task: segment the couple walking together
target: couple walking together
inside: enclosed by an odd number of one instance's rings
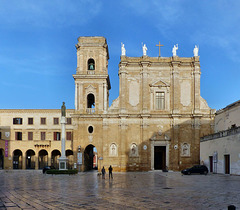
[[[113,169],[111,165],[110,166],[108,169],[109,171],[109,179],[112,178],[113,178],[112,173]],[[103,167],[101,171],[102,173],[102,178],[105,179],[105,176],[106,172],[104,166]]]

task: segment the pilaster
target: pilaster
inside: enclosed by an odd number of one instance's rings
[[[142,116],[140,129],[141,131],[141,141],[139,149],[140,158],[140,162],[141,170],[143,170],[145,171],[150,169],[151,153],[151,144],[149,144],[149,138],[148,134],[149,124],[148,119],[150,115],[149,116],[145,115],[146,116]]]
[[[35,169],[38,170],[39,168],[39,158],[37,154],[35,157]],[[26,169],[26,164],[25,167]]]
[[[141,61],[140,64],[142,66],[141,73],[140,71],[142,82],[141,80],[142,89],[141,87],[142,92],[141,90],[142,96],[142,112],[144,113],[148,113],[149,99],[149,94],[148,89],[149,91],[148,80],[148,67],[150,66],[150,62],[145,61]]]
[[[179,114],[180,97],[180,90],[179,75],[179,71],[180,61],[176,61],[174,60],[175,58],[173,56],[173,61],[171,62],[172,68],[171,77],[172,75],[172,113],[175,114]]]
[[[26,156],[25,153],[22,157],[22,169],[26,169]]]
[[[192,129],[194,133],[192,140],[192,144],[190,144],[194,146],[195,147],[190,150],[193,151],[195,152],[192,152],[191,157],[192,155],[192,162],[195,164],[199,163],[200,149],[200,133],[201,125],[201,121],[200,117],[194,117],[194,128]],[[196,152],[197,151],[199,152]]]
[[[126,154],[126,151],[127,147],[126,149],[127,135],[127,129],[128,125],[127,123],[127,119],[126,117],[128,116],[120,116],[119,124],[120,142],[120,148],[119,152],[120,156],[120,170],[122,171],[126,171],[127,167],[127,158],[128,158]]]
[[[126,114],[126,92],[127,94],[126,79],[127,72],[126,70],[127,62],[121,62],[120,67],[119,65],[119,70],[120,86],[120,94],[119,92],[120,100],[120,112],[124,114],[125,112]]]
[[[79,93],[78,92],[79,88],[79,84],[75,82],[75,110],[77,111],[79,109],[78,102],[78,97]]]
[[[201,73],[200,70],[200,66],[199,57],[196,57],[194,60],[192,67],[193,66],[194,85],[194,114],[198,114],[200,111],[200,97],[201,99],[200,92],[200,77]]]
[[[104,98],[104,111],[106,114],[107,108],[107,98],[108,97],[107,93],[108,95],[107,90],[107,84],[105,83],[103,84]]]
[[[171,150],[172,150],[171,155],[170,164],[173,168],[175,170],[179,170],[180,158],[180,150],[179,133],[179,121],[178,117],[173,117],[171,124],[172,135],[171,142],[172,145]]]

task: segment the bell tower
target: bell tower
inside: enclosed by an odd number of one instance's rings
[[[76,45],[77,53],[77,66],[76,73],[73,77],[75,81],[75,111],[80,114],[102,114],[107,112],[109,101],[109,91],[111,88],[108,72],[108,58],[109,60],[108,46],[105,37],[79,37]]]

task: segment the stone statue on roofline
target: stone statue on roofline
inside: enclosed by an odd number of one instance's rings
[[[198,56],[199,48],[196,44],[195,47],[193,50],[194,57],[197,57]]]
[[[172,50],[172,52],[173,56],[177,56],[178,44],[174,45],[174,46]]]
[[[143,56],[146,56],[147,54],[147,50],[148,50],[146,46],[146,45],[145,43],[142,47],[143,51]]]
[[[126,56],[126,51],[125,47],[123,43],[121,43],[121,56]]]

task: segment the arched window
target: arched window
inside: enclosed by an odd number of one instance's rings
[[[92,58],[88,60],[88,70],[95,70],[95,63],[94,58],[93,60]]]
[[[87,99],[87,108],[94,108],[95,106],[95,98],[93,94],[88,94]]]

